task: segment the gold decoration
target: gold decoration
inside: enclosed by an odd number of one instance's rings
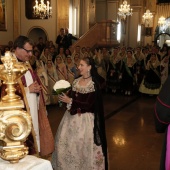
[[[0,146],[0,157],[5,160],[9,161],[12,163],[17,163],[21,158],[25,157],[28,153],[28,149],[24,144],[25,141],[29,134],[30,134],[32,126],[31,121],[31,116],[25,111],[21,108],[24,108],[24,104],[20,97],[21,96],[16,95],[15,93],[16,89],[15,89],[14,85],[17,84],[17,79],[21,77],[28,70],[25,64],[21,62],[18,62],[16,58],[9,52],[6,52],[2,59],[3,64],[0,65],[0,79],[4,81],[2,82],[8,86],[5,90],[8,94],[6,96],[2,97],[2,101],[0,103]]]
[[[123,2],[124,3],[120,5],[120,8],[118,8],[118,14],[120,18],[125,20],[126,18],[126,16],[132,16],[133,12],[132,14],[132,8],[130,8],[130,5],[126,2],[128,1],[124,0]]]

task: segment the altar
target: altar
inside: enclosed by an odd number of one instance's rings
[[[26,156],[17,163],[13,164],[12,164],[8,161],[6,161],[2,159],[0,159],[0,170],[53,170],[52,166],[50,161],[43,159],[35,157],[35,156],[28,155]]]

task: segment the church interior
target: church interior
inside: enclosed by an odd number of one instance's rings
[[[143,48],[151,48],[155,46],[161,49],[165,46],[170,47],[170,0],[85,0],[49,0],[50,6],[49,14],[45,16],[40,16],[40,14],[35,14],[35,0],[0,0],[0,56],[3,55],[3,48],[9,46],[9,42],[13,41],[20,35],[26,36],[33,40],[35,44],[38,43],[39,37],[42,37],[44,42],[48,41],[52,41],[57,50],[56,38],[60,33],[60,28],[68,28],[69,32],[78,39],[73,41],[69,48],[72,54],[77,46],[84,47],[89,47],[93,53],[95,48],[106,48],[111,54],[114,48],[120,48],[125,47],[130,49]],[[155,129],[154,114],[154,106],[158,94],[144,94],[137,91],[130,95],[120,93],[114,93],[113,91],[105,89],[103,92],[103,98],[108,149],[109,166],[110,170],[158,170],[160,166],[162,148],[165,138],[165,133],[157,133]],[[47,107],[48,117],[52,130],[54,137],[57,129],[66,109],[65,104],[61,107],[56,104],[50,104],[45,107]],[[125,9],[121,9],[124,3],[130,5]],[[43,159],[51,160],[51,155],[48,156]],[[45,0],[44,3],[48,2]]]

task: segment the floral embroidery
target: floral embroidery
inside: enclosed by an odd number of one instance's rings
[[[94,82],[93,81],[89,81],[87,85],[85,86],[81,86],[80,87],[79,82],[81,78],[81,77],[77,79],[75,79],[75,81],[73,83],[73,89],[72,90],[77,92],[80,93],[86,94],[87,93],[94,92],[95,91],[94,86]]]

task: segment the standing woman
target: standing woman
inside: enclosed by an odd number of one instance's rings
[[[160,63],[155,53],[151,53],[150,59],[148,60],[146,68],[145,75],[140,86],[139,91],[142,93],[152,95],[158,95],[162,86],[161,85],[160,67]]]
[[[103,110],[103,106],[100,83],[99,85],[98,80],[99,75],[97,73],[93,59],[89,57],[84,57],[80,62],[79,68],[81,76],[74,81],[72,85],[72,89],[69,96],[63,94],[59,96],[59,100],[63,102],[67,103],[67,109],[59,126],[56,136],[55,146],[55,150],[52,156],[52,165],[55,170],[65,170],[69,169],[80,170],[108,170],[107,155],[107,145],[105,131],[105,124]]]
[[[114,48],[113,53],[110,58],[109,63],[109,68],[107,76],[107,88],[111,89],[113,93],[116,93],[117,90],[121,88],[120,87],[122,75],[123,60],[121,58],[118,52],[118,48]]]
[[[97,71],[100,76],[106,80],[106,69],[104,60],[99,48],[97,48],[94,50],[95,56],[94,54],[93,58],[95,62],[96,68],[97,66]]]
[[[145,71],[145,59],[144,61],[145,57],[144,54],[142,52],[140,47],[137,47],[136,51],[134,55],[134,56],[136,60],[136,78],[135,76],[136,80],[137,87],[138,89],[143,79]]]
[[[124,94],[127,95],[131,95],[134,90],[135,76],[136,61],[133,55],[133,52],[131,51],[127,51],[127,56],[125,60],[124,61],[123,69],[122,74],[122,90],[124,90]]]

